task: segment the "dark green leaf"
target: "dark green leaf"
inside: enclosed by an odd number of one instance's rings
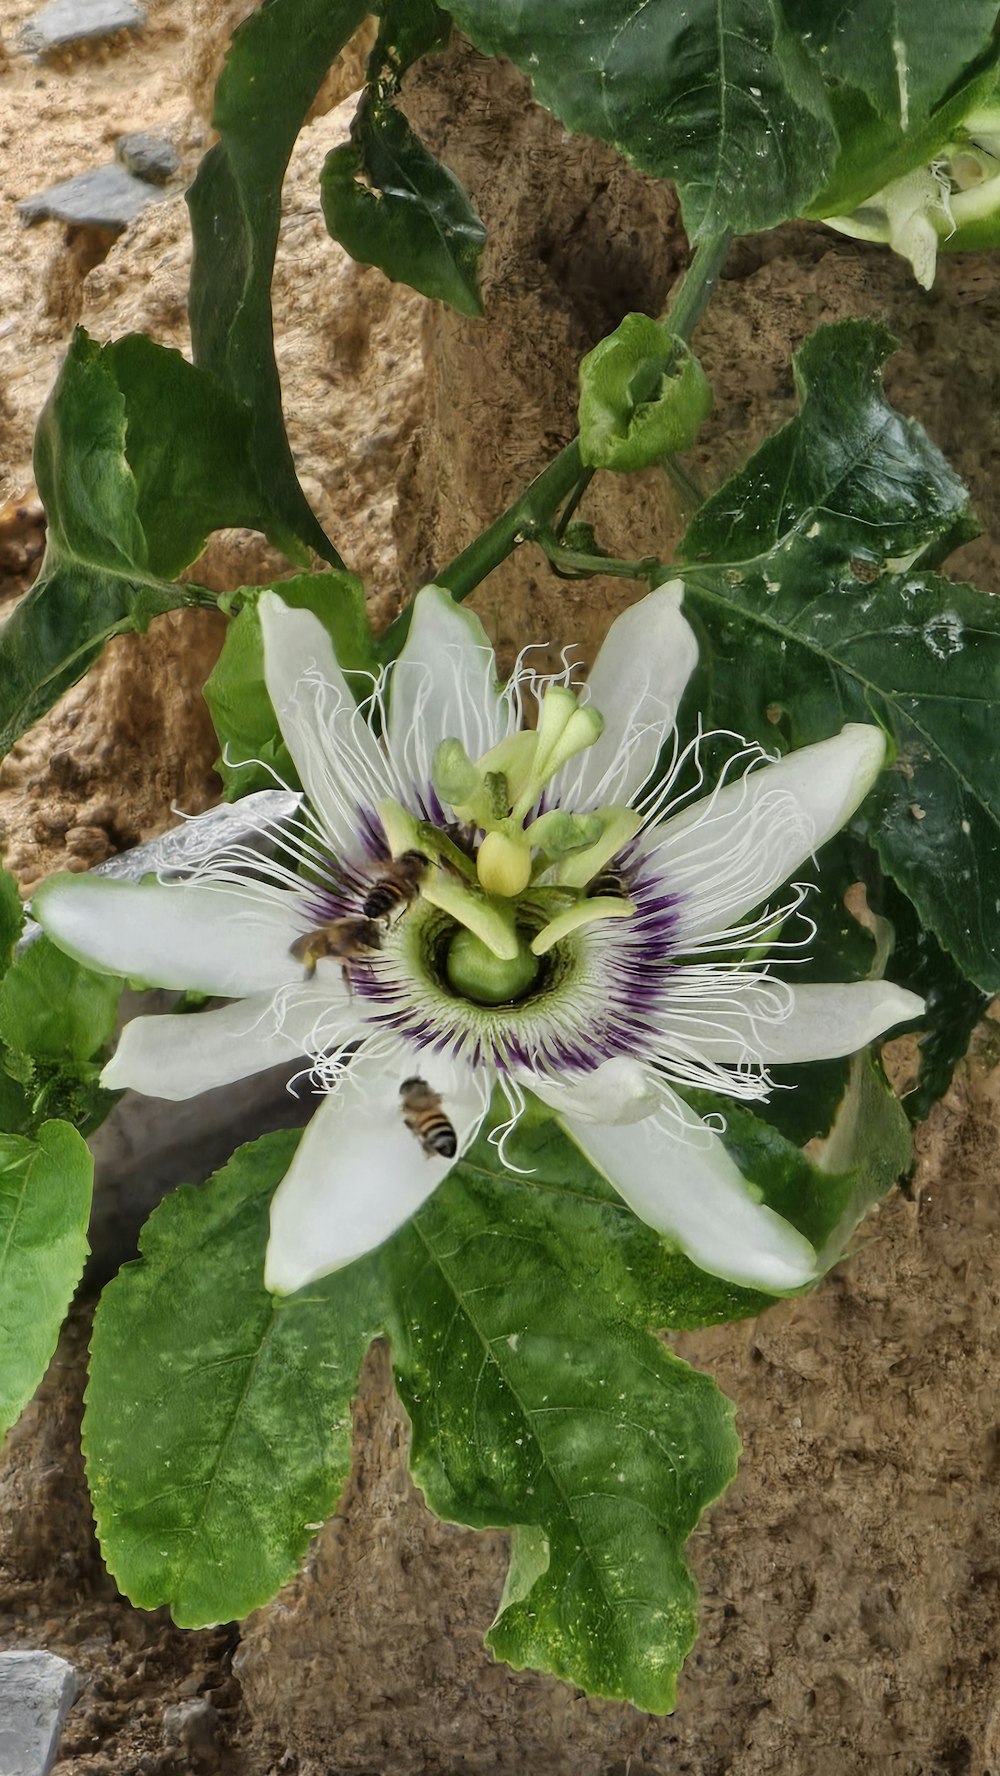
[[[476,271],[487,234],[457,179],[425,148],[396,107],[365,95],[353,128],[351,143],[330,152],[325,163],[320,186],[327,228],[356,260],[378,266],[385,274],[474,317],[482,313]]]
[[[450,17],[431,0],[381,0],[376,9],[379,17],[378,36],[368,65],[367,85],[389,84],[395,86],[409,67],[422,56],[444,48],[447,43],[451,27]]]
[[[58,949],[44,935],[30,944],[15,960],[0,985],[0,1036],[13,1048],[38,1059],[88,1060],[109,1043],[115,1031],[118,1003],[125,982],[115,977],[94,973]]]
[[[258,595],[251,588],[242,593],[245,605],[228,629],[221,655],[203,689],[223,750],[217,767],[224,780],[226,800],[235,800],[256,790],[274,787],[276,777],[291,787],[299,787],[294,765],[286,748],[264,682],[262,636],[256,607]],[[331,635],[339,662],[349,672],[372,674],[376,665],[371,631],[366,614],[364,585],[351,575],[333,572],[298,576],[279,584],[280,595],[290,607],[311,610]],[[359,694],[371,686],[359,678]]]
[[[216,92],[212,121],[221,139],[206,155],[188,197],[194,236],[190,313],[195,360],[247,406],[252,416],[252,451],[258,474],[288,529],[335,566],[343,565],[301,493],[285,431],[279,379],[273,351],[270,287],[279,226],[282,181],[294,143],[328,68],[368,12],[367,0],[266,0],[237,29]]]
[[[675,1359],[646,1331],[647,1302],[615,1243],[601,1247],[591,1206],[587,1256],[596,1261],[583,1288],[572,1224],[563,1226],[559,1196],[532,1180],[521,1188],[475,1162],[462,1166],[385,1255],[395,1286],[393,1337],[399,1387],[413,1421],[412,1471],[433,1508],[449,1519],[477,1526],[516,1525],[508,1583],[488,1644],[511,1665],[545,1668],[595,1694],[625,1697],[652,1713],[672,1709],[677,1672],[695,1636],[696,1594],[681,1549],[705,1508],[735,1473],[737,1450],[731,1407],[711,1382]]]
[[[178,351],[168,350],[139,334],[113,341],[102,352],[124,397],[127,419],[124,450],[135,481],[137,509],[153,572],[169,580],[196,558],[210,532],[223,527],[245,527],[262,531],[293,560],[306,553],[272,507],[267,481],[261,489],[251,450],[251,420],[247,409],[205,371],[190,365]]]
[[[627,472],[649,467],[667,454],[689,449],[712,406],[712,392],[701,366],[684,341],[660,323],[641,313],[627,314],[617,328],[582,359],[579,369],[580,388],[579,419],[581,460],[588,466]]]
[[[91,1202],[92,1159],[81,1136],[62,1122],[47,1122],[32,1141],[13,1134],[0,1134],[0,1437],[6,1432],[36,1390],[55,1347],[60,1327],[81,1274],[88,1249],[86,1235]]]
[[[509,57],[530,76],[537,98],[569,127],[609,142],[641,169],[679,183],[688,233],[696,237],[726,229],[741,233],[768,227],[798,213],[817,191],[833,164],[836,143],[828,98],[819,69],[804,51],[801,32],[787,29],[778,6],[763,0],[694,0],[683,8],[668,0],[502,0],[453,0],[448,10],[480,50]]]
[[[47,550],[40,577],[0,630],[0,755],[88,669],[112,634],[145,629],[154,615],[194,601],[190,590],[167,583],[152,567],[140,513],[137,485],[126,452],[127,407],[109,354],[78,330],[39,422],[35,446],[35,474],[48,519]]]
[[[951,0],[947,6],[932,6],[925,0],[826,0],[784,0],[786,15],[827,83],[841,147],[828,182],[809,207],[814,216],[849,212],[887,182],[930,161],[968,111],[987,97],[995,77],[998,49],[995,0]]]
[[[828,576],[856,563],[855,581],[876,581],[904,559],[916,559],[942,539],[951,544],[975,534],[965,488],[919,424],[898,414],[885,400],[881,368],[898,343],[883,326],[859,319],[820,327],[795,355],[794,372],[801,413],[762,445],[746,465],[700,508],[683,541],[685,558],[742,564],[781,550],[800,567],[822,568]],[[762,589],[771,603],[778,594],[767,583]]]
[[[798,355],[796,370],[803,410],[701,509],[683,543],[690,561],[712,561],[685,574],[687,604],[708,635],[713,661],[706,717],[774,746],[777,733],[797,745],[824,737],[849,720],[880,721],[893,736],[898,756],[868,805],[870,834],[885,870],[914,902],[922,921],[983,992],[1000,988],[1000,783],[990,761],[1000,690],[1000,604],[970,587],[953,584],[906,565],[968,533],[965,491],[920,427],[892,411],[880,390],[879,365],[893,343],[883,329],[854,321],[819,330]]]
[[[360,1263],[291,1299],[275,1300],[261,1286],[270,1197],[294,1151],[298,1135],[279,1132],[240,1150],[209,1187],[180,1189],[157,1209],[142,1236],[140,1261],[128,1265],[104,1291],[95,1320],[83,1440],[99,1536],[109,1569],[132,1602],[149,1609],[167,1602],[180,1626],[202,1625],[244,1615],[273,1596],[299,1563],[315,1526],[333,1510],[347,1471],[350,1452],[350,1406],[359,1364],[376,1326],[370,1300],[372,1266]]]
[[[919,1022],[922,1035],[917,1054],[917,1079],[902,1101],[911,1121],[921,1121],[947,1089],[955,1067],[965,1054],[974,1029],[984,1014],[990,998],[964,979],[953,958],[942,949],[930,932],[922,928],[913,906],[891,880],[881,878],[871,895],[893,932],[892,977],[926,998],[926,1012]]]

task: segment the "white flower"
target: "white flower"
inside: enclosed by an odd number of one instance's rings
[[[102,1078],[106,1085],[179,1100],[296,1057],[324,1097],[273,1200],[266,1283],[289,1292],[377,1247],[419,1208],[477,1134],[498,1083],[515,1119],[532,1090],[634,1211],[710,1273],[775,1292],[801,1287],[817,1273],[814,1249],[743,1177],[721,1140],[672,1088],[692,1084],[746,1099],[767,1095],[766,1065],[843,1056],[923,1009],[915,995],[882,982],[790,987],[761,958],[782,948],[781,928],[805,892],[774,908],[767,900],[856,809],[884,762],[881,731],[859,724],[775,763],[747,747],[718,787],[681,808],[670,796],[676,769],[646,793],[697,654],[676,581],[648,595],[614,622],[582,695],[521,665],[505,689],[497,689],[493,653],[477,619],[436,586],[419,593],[402,655],[359,708],[318,619],[267,592],[260,600],[267,687],[307,796],[282,860],[221,853],[186,881],[135,885],[83,877],[55,878],[37,894],[33,910],[53,940],[88,963],[156,986],[197,989],[233,1002],[195,1016],[150,1016],[129,1023]],[[536,729],[522,722],[525,686],[540,699]],[[392,860],[407,856],[396,887],[382,885]]]

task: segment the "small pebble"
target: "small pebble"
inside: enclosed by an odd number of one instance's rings
[[[163,1742],[166,1749],[180,1752],[195,1762],[207,1762],[213,1759],[217,1750],[221,1728],[221,1717],[211,1703],[203,1698],[176,1704],[166,1709],[163,1716]]]
[[[116,159],[134,176],[157,184],[163,184],[179,171],[180,157],[174,145],[166,138],[157,136],[140,130],[121,137],[115,143],[114,151]]]

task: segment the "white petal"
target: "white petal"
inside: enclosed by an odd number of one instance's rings
[[[518,1081],[560,1114],[591,1122],[615,1124],[640,1120],[655,1112],[659,1104],[656,1088],[642,1064],[628,1057],[615,1057],[584,1076],[560,1081],[524,1071]]]
[[[392,1055],[359,1052],[345,1076],[313,1116],[291,1164],[272,1201],[270,1234],[265,1267],[265,1286],[276,1293],[290,1293],[378,1247],[416,1212],[457,1160],[425,1153],[416,1135],[404,1124],[399,1089],[405,1077],[419,1075],[442,1097],[442,1109],[455,1128],[459,1156],[472,1141],[488,1105],[485,1074],[433,1055],[417,1058],[401,1048]]]
[[[922,997],[885,981],[787,987],[791,1005],[788,1015],[778,1020],[758,1013],[750,996],[742,1006],[733,998],[693,1005],[683,1025],[684,1037],[708,1060],[726,1063],[759,1061],[766,1065],[826,1060],[853,1054],[893,1026],[919,1017],[926,1008]]]
[[[224,997],[239,997],[276,988],[296,978],[302,967],[291,958],[290,946],[301,933],[301,922],[294,919],[295,896],[250,882],[240,886],[213,882],[127,883],[90,876],[61,875],[43,884],[33,897],[32,913],[49,936],[65,951],[93,967],[153,986],[197,990]]]
[[[608,803],[630,802],[653,772],[660,749],[673,730],[679,702],[698,657],[697,641],[681,610],[683,582],[676,579],[656,589],[618,617],[611,626],[588,679],[589,701],[606,720],[601,738],[555,778],[552,802],[577,812]]]
[[[664,887],[681,896],[679,944],[722,930],[759,905],[847,822],[873,784],[884,762],[885,740],[880,728],[850,723],[836,737],[799,749],[776,763],[751,771],[648,832],[643,848],[654,852]]]
[[[265,681],[284,738],[309,799],[335,850],[344,857],[358,855],[359,807],[368,812],[395,789],[378,743],[337,661],[329,635],[311,611],[289,609],[275,592],[263,593],[258,605],[263,638]]]
[[[748,1287],[777,1293],[799,1288],[817,1276],[817,1255],[808,1241],[782,1217],[761,1203],[720,1140],[678,1096],[661,1086],[661,1115],[625,1123],[597,1125],[561,1107],[559,1117],[580,1149],[644,1222],[668,1237],[704,1271]]]
[[[514,726],[512,707],[497,688],[494,652],[478,616],[457,604],[445,589],[431,584],[417,593],[408,635],[391,675],[388,735],[391,754],[403,761],[406,777],[422,786],[428,784],[435,749],[443,739],[459,737],[473,761],[504,739]]]
[[[314,1056],[339,1046],[358,1032],[359,1020],[345,994],[340,1004],[331,1003],[330,985],[310,982],[294,997],[259,994],[207,1012],[136,1017],[123,1028],[115,1054],[102,1072],[101,1083],[110,1091],[131,1088],[153,1098],[180,1101],[308,1054]]]

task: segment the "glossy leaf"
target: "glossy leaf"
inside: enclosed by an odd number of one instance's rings
[[[326,160],[320,185],[327,230],[357,261],[378,266],[386,275],[473,317],[482,314],[477,268],[487,234],[459,181],[424,146],[395,105],[363,99],[350,143],[331,151]]]
[[[886,183],[930,161],[970,109],[988,96],[996,75],[998,51],[994,0],[951,0],[947,6],[933,6],[922,0],[837,0],[819,7],[814,0],[784,0],[786,16],[826,80],[841,147],[827,183],[808,208],[811,215],[830,215],[850,211]]]
[[[235,800],[256,790],[274,787],[276,778],[293,788],[300,787],[290,754],[285,745],[264,683],[263,646],[256,606],[258,594],[251,589],[243,592],[244,606],[229,626],[220,656],[203,689],[223,751],[216,766],[224,782],[226,800]],[[282,599],[293,608],[311,609],[331,635],[339,660],[348,672],[371,675],[376,668],[373,640],[366,613],[363,583],[351,575],[336,572],[296,576],[277,585]],[[371,684],[360,677],[356,685],[361,696]]]
[[[706,723],[723,723],[773,746],[778,730],[796,746],[829,734],[848,720],[880,721],[892,735],[898,757],[867,805],[867,827],[882,864],[968,979],[987,992],[1000,988],[1000,907],[995,886],[1000,866],[1000,786],[990,758],[1000,683],[1000,610],[993,599],[907,563],[940,553],[969,533],[965,491],[920,427],[894,413],[881,392],[878,366],[893,342],[883,330],[862,322],[847,322],[818,331],[796,360],[802,411],[702,508],[684,540],[684,553],[695,565],[686,576],[686,608],[702,625],[714,654]]]
[[[536,97],[569,127],[611,143],[641,169],[679,184],[688,234],[698,236],[726,229],[741,233],[767,227],[800,212],[832,169],[836,144],[829,102],[820,71],[803,47],[801,32],[788,30],[779,7],[766,0],[694,0],[684,8],[666,0],[520,0],[453,0],[449,9],[456,23],[482,51],[507,56],[530,76]]]
[[[362,1263],[290,1300],[276,1300],[262,1289],[269,1198],[289,1161],[298,1136],[279,1132],[241,1150],[206,1188],[183,1188],[164,1201],[146,1225],[139,1262],[128,1264],[103,1293],[95,1321],[83,1440],[99,1537],[108,1567],[129,1599],[145,1609],[168,1603],[180,1626],[203,1625],[242,1616],[269,1599],[294,1572],[314,1530],[335,1506],[350,1460],[350,1405],[360,1361],[376,1327],[370,1303],[370,1267]]]
[[[40,1128],[35,1139],[0,1133],[0,1437],[12,1425],[40,1382],[57,1343],[59,1330],[81,1275],[88,1248],[86,1234],[90,1211],[93,1162],[82,1137],[64,1123],[48,1122]]]
[[[335,566],[343,565],[310,508],[299,485],[285,431],[279,378],[274,357],[270,289],[279,226],[282,182],[292,149],[327,69],[369,11],[367,0],[266,0],[236,30],[216,91],[212,120],[221,140],[205,155],[188,196],[194,240],[190,314],[195,360],[251,411],[253,459],[288,529]]]
[[[921,1037],[916,1057],[916,1078],[903,1099],[904,1109],[913,1123],[922,1120],[947,1089],[956,1066],[967,1052],[973,1031],[986,1012],[990,997],[964,978],[955,961],[920,924],[913,905],[891,880],[881,879],[871,894],[893,933],[892,976],[926,998],[926,1013],[920,1021]]]

